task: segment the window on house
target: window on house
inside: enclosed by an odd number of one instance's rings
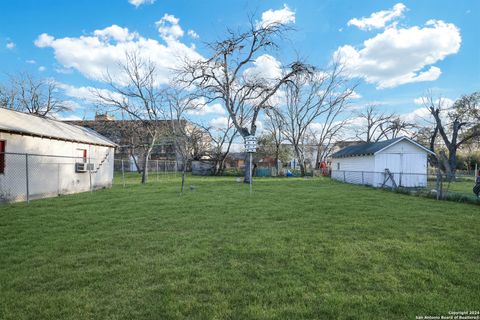
[[[5,170],[5,155],[6,145],[6,141],[2,140],[0,140],[0,174],[4,174]]]
[[[340,162],[337,162],[337,170],[340,170]]]

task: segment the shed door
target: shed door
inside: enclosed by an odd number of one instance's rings
[[[427,163],[425,154],[411,153],[407,153],[402,155],[403,156],[402,167],[402,181],[401,185],[405,187],[422,187],[426,186],[427,178]]]
[[[389,154],[380,154],[376,155],[376,185],[382,185],[385,179],[385,169],[388,169],[392,174],[395,181],[398,186],[400,174],[402,167],[402,154],[397,154],[391,153]],[[393,185],[391,180],[388,180],[385,185],[386,186],[390,187]]]

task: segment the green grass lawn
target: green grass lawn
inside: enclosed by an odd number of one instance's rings
[[[443,189],[446,191],[451,192],[455,192],[463,194],[468,195],[474,196],[473,189],[475,185],[475,179],[474,177],[470,177],[466,178],[463,177],[458,179],[458,181],[452,182],[451,183],[445,182],[443,184]]]
[[[0,319],[414,319],[418,315],[442,315],[449,311],[480,310],[480,206],[439,201],[339,183],[324,179],[257,179],[251,197],[246,185],[236,183],[234,178],[200,178],[188,177],[187,194],[179,195],[179,178],[173,178],[144,186],[128,184],[126,188],[116,184],[113,189],[17,204],[0,206]],[[196,186],[191,192],[189,184]]]

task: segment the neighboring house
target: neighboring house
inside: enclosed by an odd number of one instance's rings
[[[364,143],[350,146],[340,150],[333,154],[331,162],[332,178],[350,183],[370,185],[377,187],[386,186],[390,187],[394,186],[411,187],[426,187],[427,183],[427,160],[428,154],[433,154],[429,149],[406,137],[400,137],[394,139],[382,141],[374,143]]]
[[[95,132],[86,128],[68,124],[63,122],[0,108],[0,201],[21,201],[27,199],[27,189],[29,199],[41,198],[86,191],[93,189],[108,187],[112,186],[115,143]]]
[[[228,154],[228,155],[225,162],[225,168],[229,168],[244,169],[245,165],[246,153],[244,152],[232,152]]]
[[[130,161],[128,168],[134,170],[138,165],[137,169],[141,170],[143,165],[142,160],[144,158],[145,146],[148,146],[150,137],[147,132],[144,121],[136,120],[117,120],[113,117],[105,114],[96,114],[95,120],[89,120],[67,121],[68,123],[92,129],[116,143],[118,147],[115,152],[115,158]],[[180,167],[182,158],[177,149],[171,134],[172,120],[159,120],[159,126],[160,136],[155,144],[150,155],[150,160],[156,160],[173,162],[174,161],[178,162]],[[192,153],[199,152],[198,159],[204,155],[206,145],[210,146],[207,133],[203,136],[199,137],[199,141],[192,147]],[[185,126],[186,130],[193,130],[193,125],[184,121],[179,124]],[[197,158],[194,154],[192,158]],[[121,164],[118,161],[117,165]]]

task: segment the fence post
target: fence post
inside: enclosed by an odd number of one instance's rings
[[[364,182],[364,171],[362,171],[362,185],[366,184]]]
[[[343,176],[344,180],[343,178],[344,181],[342,182],[346,182],[346,175],[344,170],[343,172]]]
[[[30,202],[29,191],[29,167],[28,158],[28,154],[25,154],[26,173],[26,196],[27,204],[31,203]]]
[[[125,188],[125,178],[124,165],[124,161],[125,160],[121,159],[121,163],[122,175],[123,188]]]
[[[167,171],[166,158],[164,161],[164,175],[166,179]]]
[[[159,161],[157,158],[156,163],[156,179],[158,182],[159,178],[158,176],[159,166]]]

